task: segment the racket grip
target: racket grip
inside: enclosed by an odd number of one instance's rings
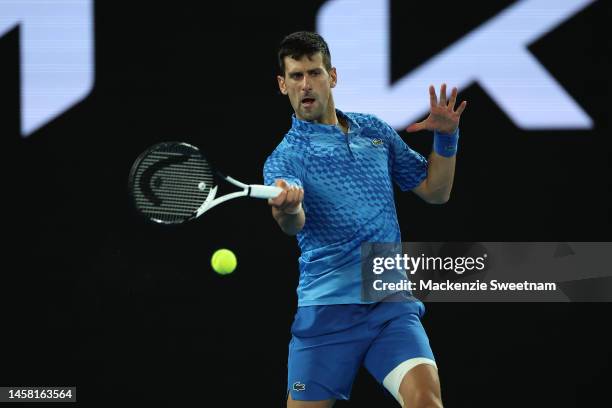
[[[256,198],[267,199],[276,197],[284,190],[280,188],[281,187],[260,185],[255,184],[250,186],[250,192],[249,196]]]

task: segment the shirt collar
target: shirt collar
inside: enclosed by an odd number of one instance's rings
[[[298,119],[294,113],[292,116],[292,130],[296,130],[301,132],[312,133],[331,133],[337,131],[337,127],[334,125],[322,124],[304,120]],[[343,118],[349,125],[349,132],[354,132],[359,126],[356,122],[343,112],[336,108],[336,113],[339,118]]]

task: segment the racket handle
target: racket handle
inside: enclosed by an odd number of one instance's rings
[[[253,184],[249,186],[250,188],[250,192],[249,196],[256,198],[267,199],[276,197],[284,190],[280,188],[275,186],[269,186]]]

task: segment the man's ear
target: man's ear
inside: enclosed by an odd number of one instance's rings
[[[280,91],[283,95],[287,95],[287,91],[284,77],[279,75],[278,74],[277,79]]]
[[[335,67],[332,67],[329,72],[331,79],[331,88],[333,88],[336,86],[337,82],[337,72]]]

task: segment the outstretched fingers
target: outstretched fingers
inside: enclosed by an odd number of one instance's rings
[[[436,94],[435,89],[433,85],[430,85],[429,90],[430,100],[430,104],[431,108],[434,108],[438,103]]]
[[[454,88],[453,86],[450,99],[448,103],[448,106],[452,112],[454,109],[458,92],[458,90],[455,86]]]
[[[446,106],[447,102],[446,89],[446,85],[444,82],[441,86],[440,91],[440,99],[439,104],[442,106]]]
[[[460,116],[465,109],[467,104],[467,101],[463,101],[459,106],[455,112],[456,114]]]

